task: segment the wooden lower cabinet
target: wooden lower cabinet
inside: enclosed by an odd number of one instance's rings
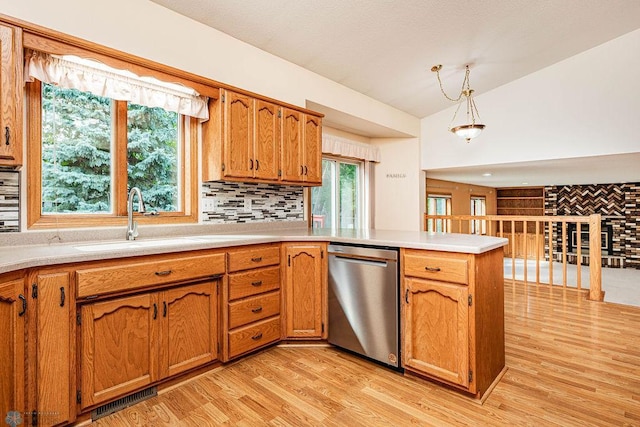
[[[0,384],[0,416],[5,417],[12,416],[16,417],[21,416],[26,411],[25,400],[25,330],[26,308],[25,283],[24,278],[0,279],[0,341],[3,345],[0,345],[0,376],[2,380]]]
[[[80,308],[81,318],[81,347],[80,360],[81,382],[81,408],[85,409],[143,388],[157,381],[217,359],[217,281],[208,281],[203,283],[181,286],[162,291],[123,297],[100,302],[85,304]]]
[[[282,245],[282,258],[284,275],[285,339],[319,339],[326,338],[327,334],[325,327],[327,316],[327,287],[326,283],[327,273],[327,264],[323,258],[327,248],[325,243],[312,244],[306,243],[287,243]]]
[[[481,398],[503,372],[505,366],[503,248],[498,248],[482,254],[465,254],[407,249],[401,249],[402,267],[403,364],[406,371],[443,382]]]
[[[407,325],[405,337],[405,367],[417,370],[465,387],[469,386],[469,325],[468,286],[420,279],[406,279],[406,305],[405,318]]]
[[[281,340],[280,244],[266,244],[244,247],[228,252],[228,275],[226,284],[223,288],[222,302],[224,309],[222,322],[223,332],[222,358],[225,362]]]
[[[49,272],[40,270],[31,284],[30,297],[35,305],[35,349],[31,348],[35,353],[35,382],[36,386],[35,404],[38,426],[50,426],[75,421],[75,391],[74,387],[75,371],[75,342],[74,337],[75,329],[74,312],[75,300],[70,288],[72,271],[58,270]]]

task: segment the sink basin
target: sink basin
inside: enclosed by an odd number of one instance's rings
[[[189,238],[184,238],[179,237],[175,238],[158,240],[140,240],[116,242],[110,242],[81,245],[74,246],[74,248],[81,251],[90,252],[105,251],[122,250],[140,248],[170,246],[178,246],[187,243],[201,243],[202,241]]]

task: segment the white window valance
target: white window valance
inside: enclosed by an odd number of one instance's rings
[[[322,153],[331,154],[352,158],[376,162],[380,162],[380,151],[378,147],[368,144],[349,140],[328,135],[323,135],[322,146]]]
[[[60,57],[36,51],[28,51],[25,56],[25,81],[31,82],[36,79],[46,83],[69,89],[75,89],[103,97],[129,102],[148,107],[159,107],[163,109],[203,120],[208,120],[208,98],[201,96],[193,89],[177,84],[163,82],[151,77],[140,77],[128,71],[115,69],[96,61],[73,57]]]

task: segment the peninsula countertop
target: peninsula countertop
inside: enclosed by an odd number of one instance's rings
[[[157,254],[258,244],[297,241],[346,243],[464,253],[479,254],[504,246],[508,242],[506,238],[450,233],[430,233],[418,231],[342,229],[338,230],[322,229],[293,228],[278,230],[207,234],[190,234],[138,239],[133,241],[118,240],[83,241],[77,242],[17,245],[5,245],[0,248],[0,273],[4,273],[29,268],[70,263]]]

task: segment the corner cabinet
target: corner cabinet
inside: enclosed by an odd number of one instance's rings
[[[290,109],[284,108],[283,113],[283,130],[281,154],[281,177],[282,182],[301,183],[308,185],[322,185],[322,172],[321,167],[322,155],[321,118]]]
[[[22,29],[4,24],[0,24],[0,166],[6,166],[17,167],[22,165],[22,134],[23,128],[22,121],[23,111],[22,102],[23,98],[22,57]]]
[[[401,251],[402,261],[403,315],[403,363],[406,371],[443,382],[481,398],[501,375],[505,365],[504,334],[504,309],[502,247],[482,254],[465,254],[405,249]]]
[[[0,384],[0,415],[8,418],[12,410],[21,415],[26,411],[25,398],[25,323],[27,308],[27,300],[25,294],[25,278],[14,277],[0,279],[0,324],[4,326],[0,330],[0,361],[0,376],[3,380]]]
[[[282,254],[284,285],[284,304],[285,310],[284,333],[286,339],[327,339],[327,331],[325,327],[327,321],[327,288],[326,284],[327,272],[327,263],[324,258],[326,247],[325,243],[312,244],[294,243],[283,243],[282,248]]]

